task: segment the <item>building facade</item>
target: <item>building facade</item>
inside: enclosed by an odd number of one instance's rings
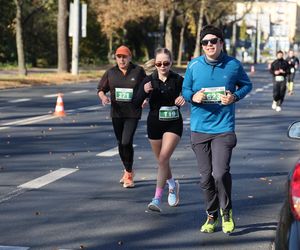
[[[244,17],[238,23],[238,27],[246,23],[247,33],[251,41],[251,47],[250,52],[257,54],[257,61],[266,61],[270,57],[274,56],[279,49],[286,52],[290,49],[298,50],[298,44],[300,44],[300,0],[262,1],[256,0],[258,1],[240,2],[236,3],[236,11],[237,19],[241,18],[244,14]]]

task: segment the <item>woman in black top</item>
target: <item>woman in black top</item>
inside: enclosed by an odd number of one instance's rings
[[[116,138],[117,137],[119,154],[125,168],[123,176],[120,181],[123,185],[123,187],[128,188],[134,187],[133,175],[134,175],[132,168],[133,164],[134,151],[133,146],[133,138],[140,118],[142,110],[141,106],[135,106],[132,101],[132,98],[142,81],[146,75],[143,68],[135,64],[131,63],[131,51],[125,46],[120,46],[115,52],[117,65],[106,71],[98,85],[98,95],[101,100],[103,105],[111,104],[111,112],[112,122]],[[105,94],[110,91],[111,99]]]
[[[165,48],[159,48],[155,54],[155,66],[156,70],[149,76],[144,79],[143,83],[139,88],[137,95],[133,101],[137,106],[141,106],[142,102],[148,97],[150,109],[147,120],[147,128],[148,138],[155,156],[158,162],[158,170],[155,196],[147,207],[151,210],[161,212],[161,208],[160,208],[163,189],[167,181],[169,188],[168,202],[170,206],[176,206],[179,201],[179,182],[173,180],[170,165],[170,159],[181,137],[183,128],[183,123],[180,108],[185,102],[181,94],[183,78],[177,73],[170,71],[172,60],[171,52]]]

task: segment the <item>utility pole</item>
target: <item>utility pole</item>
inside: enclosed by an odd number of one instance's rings
[[[73,17],[72,22],[73,20],[72,28],[73,26],[72,35],[73,33],[72,42],[72,69],[71,71],[72,75],[78,75],[78,71],[79,51],[79,34],[80,14],[80,0],[74,0],[73,7]]]
[[[257,54],[258,50],[257,52],[258,44],[258,14],[256,14],[256,28],[255,37],[254,52],[254,64],[258,63],[257,62]]]

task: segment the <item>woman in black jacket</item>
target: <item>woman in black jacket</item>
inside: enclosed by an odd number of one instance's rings
[[[170,166],[170,159],[182,135],[183,127],[182,117],[180,111],[180,106],[184,105],[185,101],[181,94],[183,78],[178,74],[170,70],[172,63],[172,57],[170,51],[165,48],[160,48],[156,50],[154,64],[155,62],[155,71],[144,79],[143,83],[140,87],[134,100],[135,105],[140,106],[145,99],[149,97],[149,103],[150,109],[147,120],[147,128],[148,138],[152,148],[152,150],[158,162],[158,171],[155,195],[151,202],[148,204],[148,208],[153,211],[161,212],[161,200],[164,187],[167,181],[169,188],[168,202],[170,206],[177,206],[179,199],[179,182],[173,179]]]

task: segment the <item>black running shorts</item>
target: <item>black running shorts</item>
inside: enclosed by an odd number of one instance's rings
[[[176,134],[180,137],[182,136],[183,128],[183,122],[182,117],[180,114],[179,119],[170,121],[161,121],[158,119],[158,115],[155,115],[149,114],[147,120],[147,130],[148,138],[153,140],[157,140],[162,139],[164,133],[169,132]]]

